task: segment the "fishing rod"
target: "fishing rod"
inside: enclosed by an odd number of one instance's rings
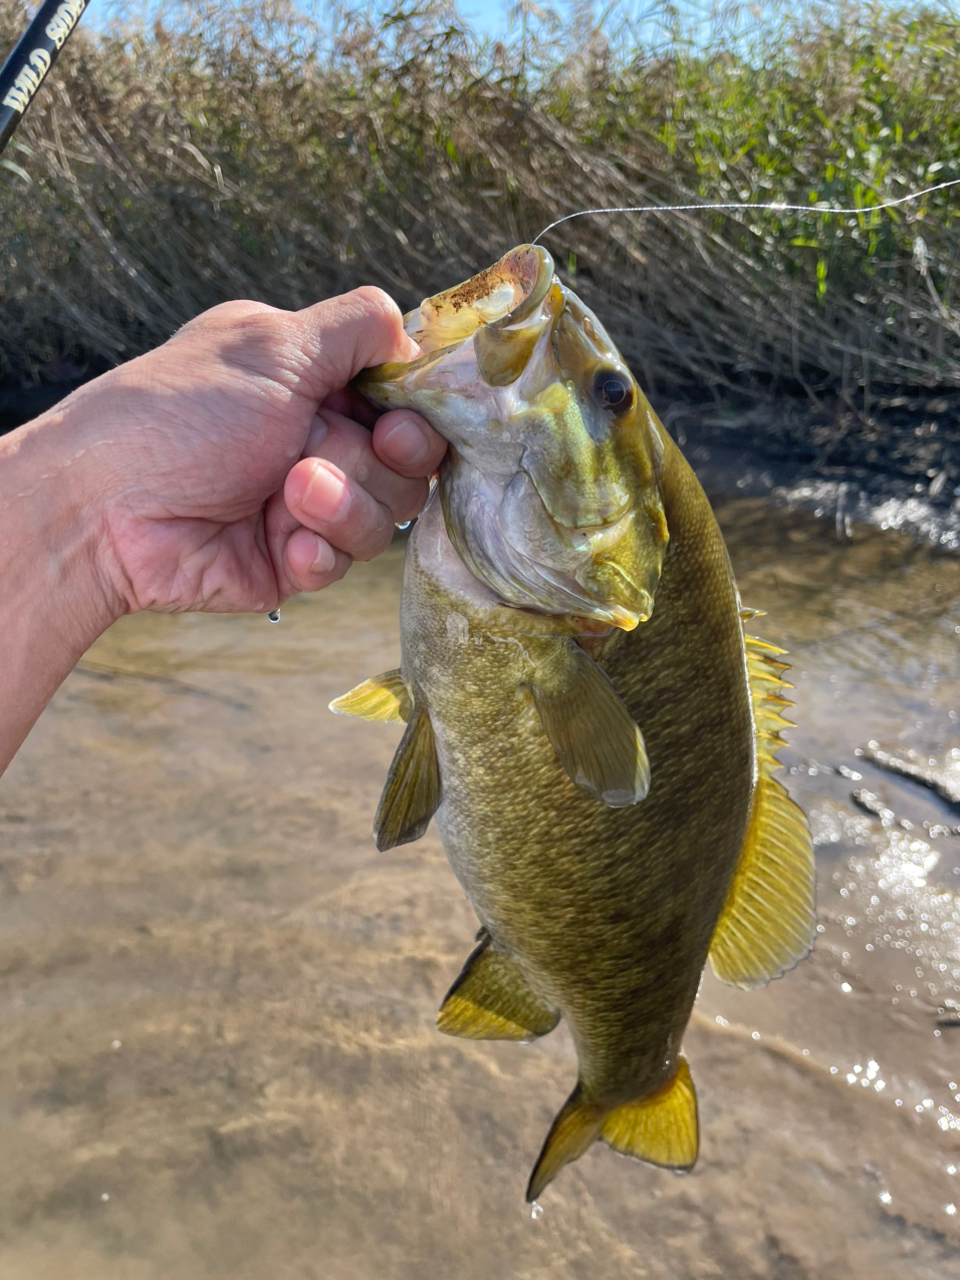
[[[87,6],[88,0],[45,0],[0,70],[0,154],[4,150],[36,93]]]

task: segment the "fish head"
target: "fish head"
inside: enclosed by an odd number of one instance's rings
[[[572,615],[630,631],[650,616],[668,537],[659,484],[663,445],[660,427],[644,395],[600,322],[575,294],[558,281],[551,256],[541,247],[524,245],[463,284],[427,299],[403,323],[424,354],[412,362],[383,365],[362,373],[357,386],[382,408],[409,407],[421,412],[451,446],[439,473],[440,495],[448,536],[468,568],[506,603],[551,614]]]

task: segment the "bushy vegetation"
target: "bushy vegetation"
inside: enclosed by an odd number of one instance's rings
[[[600,315],[655,396],[679,393],[837,395],[862,412],[903,389],[960,387],[960,187],[884,213],[870,212],[879,202],[960,174],[958,30],[941,11],[832,5],[757,26],[741,13],[692,38],[669,12],[634,29],[615,13],[598,26],[584,6],[565,27],[529,8],[509,44],[480,43],[442,3],[372,14],[342,11],[318,27],[281,0],[164,6],[164,25],[75,35],[0,167],[0,375],[8,384],[38,378],[57,359],[118,362],[156,343],[196,312],[228,297],[246,296],[293,308],[364,281],[380,283],[405,305],[478,269],[567,212],[599,206],[738,200],[812,205],[823,200],[863,210],[852,216],[704,212],[582,217],[556,228],[544,239],[564,273]],[[27,19],[21,0],[0,11],[0,46],[8,47]]]

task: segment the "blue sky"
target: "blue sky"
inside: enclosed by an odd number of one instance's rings
[[[122,16],[144,15],[151,23],[157,14],[163,14],[167,22],[174,21],[177,5],[158,0],[92,0],[84,17],[84,24],[98,30],[107,29]],[[460,11],[479,35],[494,37],[505,34],[510,28],[509,15],[518,0],[454,0]],[[618,0],[617,7],[620,12],[630,10],[641,23],[655,13],[659,7],[658,0]],[[565,18],[574,7],[576,0],[532,0],[532,4],[553,9]],[[713,0],[680,0],[678,7],[689,13],[709,14]],[[315,15],[322,15],[327,7],[323,0],[299,0],[304,10]],[[610,5],[610,0],[593,0],[598,14]],[[752,9],[768,9],[777,0],[761,0]],[[403,0],[396,0],[396,7],[401,7]]]
[[[504,33],[509,27],[508,17],[511,6],[511,0],[459,0],[458,9],[479,34],[495,37]],[[553,7],[563,10],[567,6],[554,3]]]
[[[503,0],[464,0],[459,6],[462,13],[470,22],[473,27],[484,34],[496,35],[498,31],[506,26],[506,6]]]
[[[725,12],[725,30],[746,33],[778,12],[788,12],[794,0],[738,0],[717,4],[717,0],[670,0],[670,9],[684,13],[688,31],[708,34],[714,26],[716,7]],[[189,4],[188,0],[93,0],[84,16],[84,24],[95,30],[107,30],[123,17],[145,16],[150,24],[160,13],[168,23],[175,22],[178,5]],[[453,0],[478,35],[495,38],[511,31],[510,12],[517,4],[517,0]],[[597,17],[614,8],[619,18],[625,13],[631,14],[634,35],[655,36],[660,28],[658,17],[666,6],[665,0],[589,0]],[[531,6],[555,10],[563,19],[570,15],[579,0],[530,0]],[[304,11],[315,18],[331,12],[328,0],[298,0]],[[370,9],[403,7],[407,0],[368,0]],[[943,0],[929,0],[933,7],[950,8]],[[918,0],[906,0],[908,10]]]

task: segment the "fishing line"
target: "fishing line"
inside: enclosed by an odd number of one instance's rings
[[[543,229],[531,243],[535,245],[553,229],[572,219],[585,216],[627,213],[672,213],[710,211],[739,211],[752,210],[821,215],[863,215],[900,206],[917,200],[929,194],[955,186],[960,185],[960,178],[955,178],[876,205],[858,208],[847,208],[822,204],[808,205],[793,205],[779,202],[763,203],[730,202],[645,206],[633,206],[585,209],[568,214],[556,220]]]

